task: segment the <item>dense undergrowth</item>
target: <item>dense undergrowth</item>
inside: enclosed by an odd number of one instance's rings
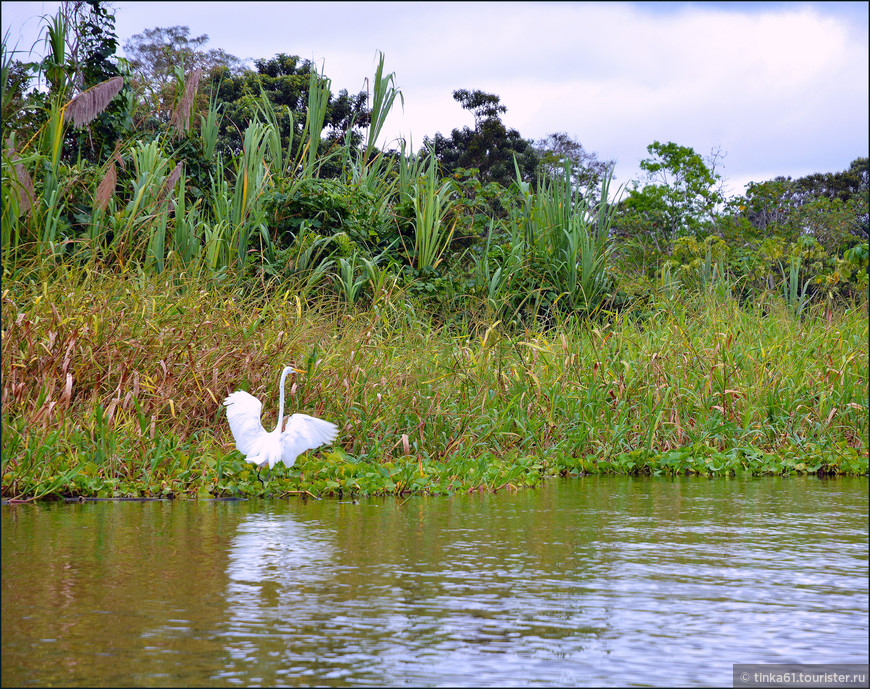
[[[402,494],[511,489],[535,484],[547,476],[589,473],[646,473],[657,475],[867,474],[868,464],[868,305],[831,311],[812,306],[797,319],[778,294],[742,304],[714,291],[669,296],[666,291],[640,309],[565,321],[532,330],[467,318],[437,318],[406,291],[395,290],[365,309],[334,301],[304,303],[287,286],[250,291],[229,280],[205,286],[182,274],[104,273],[44,264],[5,278],[2,293],[2,496],[10,500],[46,497],[201,496]],[[302,411],[335,421],[341,429],[337,444],[302,456],[293,468],[275,467],[265,485],[235,449],[221,402],[230,391],[244,388],[264,401],[264,427],[275,425],[279,370],[287,363],[302,369],[288,390],[289,412]]]
[[[3,123],[0,249],[2,261],[2,497],[11,500],[70,497],[394,494],[516,489],[550,476],[613,472],[664,475],[867,474],[868,461],[867,168],[863,157],[842,173],[751,185],[745,196],[728,202],[705,190],[702,204],[665,185],[613,189],[613,167],[585,167],[562,150],[543,150],[534,171],[504,150],[499,183],[477,168],[456,167],[438,147],[378,149],[383,123],[400,93],[380,54],[367,107],[334,131],[338,107],[328,79],[309,64],[279,80],[248,74],[258,88],[233,101],[221,100],[222,76],[177,67],[162,97],[165,117],[154,117],[148,86],[119,62],[87,76],[65,57],[63,35],[75,29],[60,12],[47,26],[54,52],[39,63],[23,64],[2,44]],[[287,364],[303,370],[289,386],[289,412],[303,411],[338,423],[337,444],[305,455],[290,469],[275,467],[265,483],[234,448],[221,400],[233,390],[244,389],[264,400],[264,427],[275,425],[279,372]],[[691,149],[657,142],[647,149],[683,175],[693,170],[713,185],[717,178]],[[468,150],[490,150],[480,143],[502,125],[490,117],[468,132]],[[306,86],[290,108],[280,85]],[[91,3],[110,42],[111,16]],[[35,77],[48,79],[49,92],[26,90]]]

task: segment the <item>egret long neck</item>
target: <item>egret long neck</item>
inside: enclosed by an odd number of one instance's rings
[[[293,370],[289,367],[284,367],[280,381],[279,411],[276,431],[281,431],[284,411],[284,391],[285,381],[288,374]]]

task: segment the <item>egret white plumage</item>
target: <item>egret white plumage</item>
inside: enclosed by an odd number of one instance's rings
[[[301,453],[335,441],[338,430],[336,424],[304,414],[297,413],[290,416],[284,428],[283,423],[284,401],[284,386],[287,375],[292,372],[302,372],[286,366],[281,373],[278,421],[274,431],[267,432],[260,421],[262,404],[257,398],[244,391],[236,391],[226,397],[224,404],[227,408],[227,416],[237,449],[245,456],[245,460],[261,468],[267,464],[270,470],[280,460],[288,467],[292,467]]]

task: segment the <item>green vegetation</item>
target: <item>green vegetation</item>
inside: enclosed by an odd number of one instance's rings
[[[66,34],[89,31],[90,42],[70,41],[104,57],[114,51],[114,17],[97,2],[49,20],[50,54],[41,64],[24,65],[3,47],[2,260],[2,496],[19,500],[55,496],[217,496],[431,492],[514,489],[557,475],[601,472],[667,474],[867,474],[868,468],[867,161],[859,158],[846,172],[752,185],[745,197],[723,201],[714,162],[674,143],[650,145],[646,184],[614,191],[611,168],[559,133],[536,145],[501,127],[499,97],[461,89],[454,97],[475,113],[476,127],[428,142],[418,153],[382,151],[376,145],[386,116],[400,95],[381,58],[372,82],[372,102],[329,91],[332,83],[309,63],[283,54],[247,70],[221,51],[202,52],[183,26],[140,35],[135,60],[94,62],[67,50]],[[276,468],[265,488],[234,447],[220,402],[232,389],[246,389],[263,400],[266,427],[277,411],[277,374],[285,363],[304,369],[288,390],[290,408],[332,420],[342,428],[336,445],[302,457],[292,469]],[[44,76],[49,92],[26,91],[33,74]]]
[[[534,484],[544,475],[589,472],[698,473],[702,474],[867,473],[867,317],[863,310],[837,311],[829,325],[820,306],[811,307],[803,320],[796,319],[777,294],[749,307],[715,294],[661,297],[642,313],[629,311],[601,321],[566,322],[548,330],[507,332],[497,325],[440,325],[404,291],[391,291],[375,304],[359,310],[326,299],[305,304],[290,287],[249,295],[230,285],[201,289],[198,280],[181,276],[104,273],[57,266],[40,274],[36,269],[6,284],[3,293],[3,495],[250,495],[264,492],[253,468],[235,452],[220,400],[239,385],[263,399],[266,427],[275,421],[279,364],[290,361],[306,371],[289,387],[289,411],[304,411],[335,421],[341,427],[340,443],[273,471],[268,492],[365,493],[494,489]]]

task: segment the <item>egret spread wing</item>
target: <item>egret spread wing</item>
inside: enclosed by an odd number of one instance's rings
[[[297,413],[289,417],[281,437],[283,452],[282,460],[287,467],[293,466],[298,455],[308,450],[314,449],[324,444],[331,443],[337,437],[338,429],[336,425],[327,421],[304,414]]]
[[[258,448],[258,444],[267,434],[260,421],[262,404],[257,398],[244,391],[237,391],[229,395],[223,402],[227,409],[227,416],[237,448],[243,454],[248,455],[254,453]]]

